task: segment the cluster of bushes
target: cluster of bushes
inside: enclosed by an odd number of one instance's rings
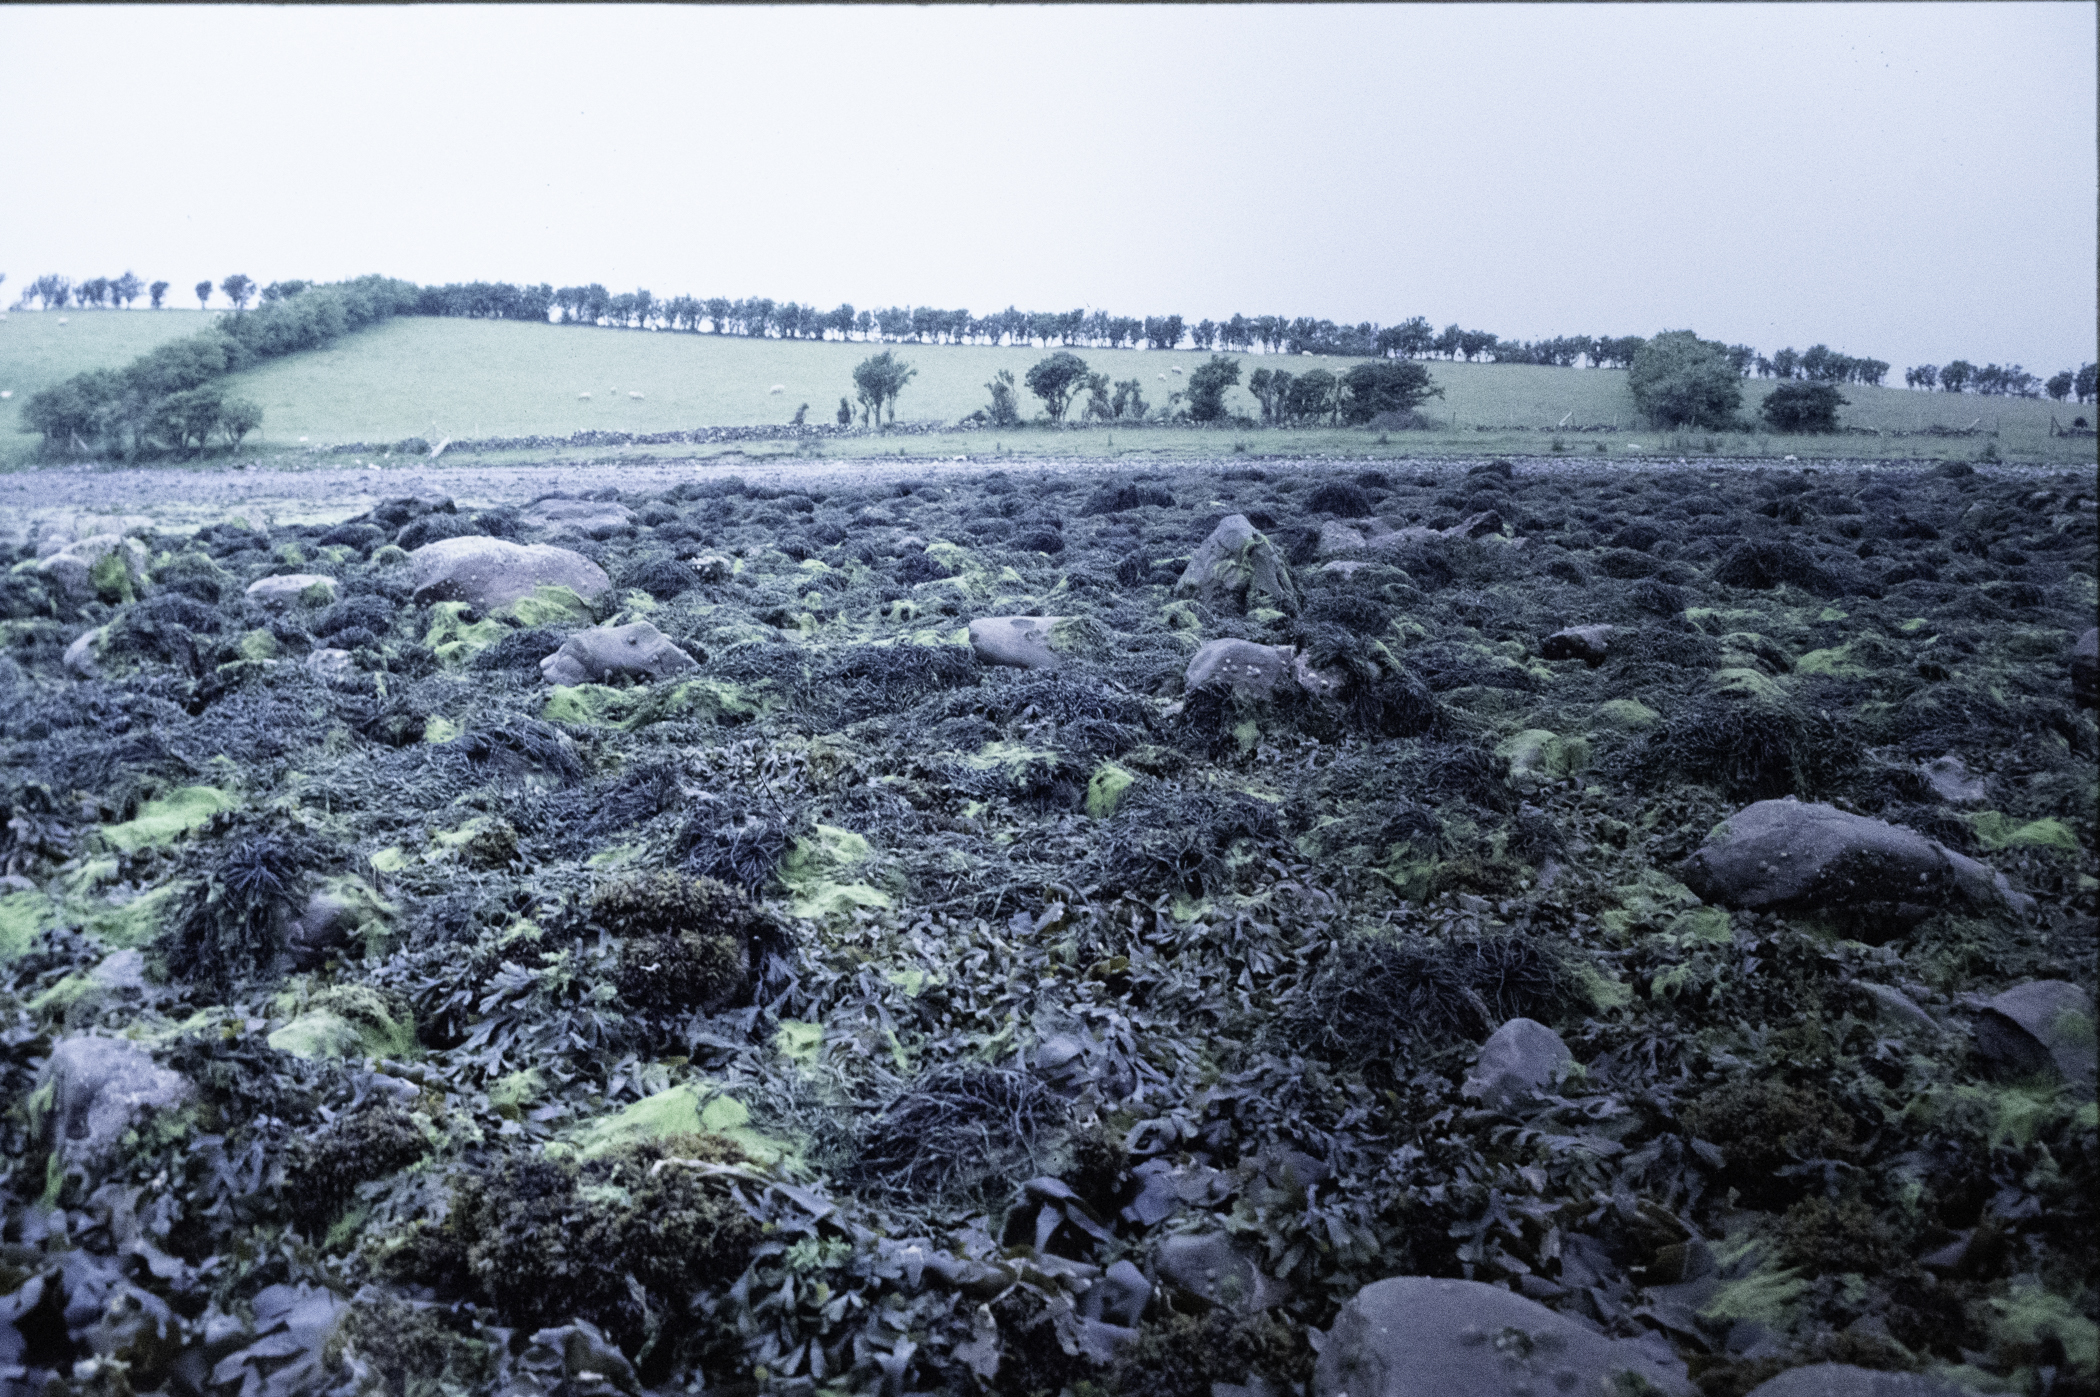
[[[32,395],[23,406],[22,430],[42,434],[46,450],[105,451],[131,459],[176,452],[202,452],[216,436],[235,446],[261,424],[261,410],[248,401],[227,397],[214,380],[267,359],[326,345],[342,335],[397,314],[412,313],[421,293],[412,283],[372,276],[341,284],[270,296],[259,310],[222,319],[195,335],[159,346],[122,368],[87,371]]]
[[[1044,406],[1039,420],[1060,425],[1076,407],[1081,421],[1122,422],[1167,421],[1255,426],[1254,420],[1229,414],[1224,395],[1240,381],[1240,363],[1215,353],[1188,373],[1185,390],[1171,392],[1163,405],[1147,404],[1139,378],[1113,382],[1072,352],[1061,350],[1033,364],[1021,381]],[[1421,363],[1379,360],[1354,366],[1340,376],[1318,367],[1298,375],[1265,367],[1254,370],[1246,385],[1261,406],[1263,425],[1360,424],[1409,417],[1427,398],[1443,395]],[[880,419],[877,385],[895,384],[886,391],[893,419],[897,369],[908,379],[911,372],[887,351],[866,361],[856,371],[863,422]],[[986,386],[991,402],[965,419],[965,423],[998,427],[1018,426],[1023,420],[1014,374],[1003,369]],[[841,425],[851,424],[855,409],[842,397],[839,415]]]
[[[2063,370],[2043,381],[2016,364],[2007,367],[1989,363],[1980,368],[1965,360],[1955,360],[1943,366],[1924,364],[1905,370],[1906,386],[1924,391],[1971,392],[1985,396],[2016,396],[2034,398],[2045,394],[2053,400],[2062,401],[2073,396],[2081,404],[2093,401],[2100,386],[2100,366],[2090,362],[2075,370]]]
[[[1627,383],[1639,410],[1651,420],[1666,427],[1695,426],[1718,430],[1750,430],[1753,424],[1741,420],[1742,377],[1733,348],[1701,338],[1691,331],[1669,331],[1645,342],[1633,358]],[[1773,430],[1790,433],[1836,432],[1837,410],[1848,402],[1831,382],[1789,381],[1775,387],[1758,410],[1762,423]]]

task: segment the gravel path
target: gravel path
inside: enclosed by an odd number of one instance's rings
[[[1268,471],[1347,468],[1438,474],[1459,473],[1480,463],[1477,458],[1338,461],[1331,458],[1228,457],[1214,460],[1151,460],[1141,457],[1028,459],[966,456],[836,459],[782,456],[776,462],[730,455],[672,460],[577,460],[515,465],[478,464],[223,470],[67,468],[0,475],[0,542],[14,543],[58,529],[83,534],[148,526],[185,531],[238,514],[260,523],[333,523],[363,512],[381,500],[420,490],[438,491],[472,507],[525,502],[553,493],[584,494],[613,485],[624,491],[655,492],[689,480],[718,480],[737,475],[754,484],[840,487],[1002,472],[1012,476],[1142,472],[1197,473],[1252,466]],[[1592,479],[1641,471],[1694,469],[1771,470],[1782,465],[1766,459],[1643,459],[1565,456],[1516,459],[1516,472]],[[1873,461],[1820,461],[1799,468],[1827,472],[1916,470],[1925,463]],[[1978,466],[1990,474],[2033,472],[2034,467]]]

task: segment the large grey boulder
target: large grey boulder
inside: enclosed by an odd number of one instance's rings
[[[411,552],[413,599],[418,605],[447,600],[459,600],[484,610],[505,606],[529,596],[540,586],[568,587],[589,604],[611,591],[611,580],[599,565],[571,550],[545,544],[521,545],[489,537],[470,536],[435,541]]]
[[[1811,910],[1877,903],[1935,904],[1962,895],[1979,904],[2002,904],[2024,913],[2033,900],[2014,891],[2002,875],[1905,827],[1789,797],[1754,803],[1722,822],[1679,870],[1687,886],[1707,902],[1751,910]]]
[[[245,596],[268,609],[282,610],[304,605],[315,606],[328,605],[336,599],[337,587],[335,579],[324,575],[310,574],[289,574],[258,579],[245,589]]]
[[[1611,1339],[1522,1296],[1479,1282],[1401,1276],[1367,1285],[1342,1308],[1321,1349],[1312,1388],[1317,1397],[1466,1397],[1511,1394],[1599,1394],[1639,1390],[1686,1397],[1694,1392],[1682,1365],[1663,1344]]]
[[[1578,659],[1592,668],[1602,664],[1609,654],[1614,626],[1607,624],[1592,624],[1565,628],[1545,637],[1541,645],[1541,656],[1548,661]]]
[[[1965,1397],[1965,1390],[1927,1375],[1866,1369],[1844,1364],[1821,1363],[1784,1371],[1751,1390],[1747,1397]]]
[[[1265,1274],[1251,1257],[1234,1247],[1225,1233],[1172,1235],[1161,1242],[1155,1254],[1155,1265],[1162,1282],[1201,1302],[1252,1314],[1270,1308],[1287,1298],[1288,1292],[1281,1284]]]
[[[95,1171],[111,1161],[121,1144],[124,1135],[150,1113],[178,1106],[190,1096],[191,1086],[180,1074],[157,1066],[144,1048],[129,1040],[97,1035],[82,1035],[62,1040],[54,1046],[42,1077],[53,1089],[54,1147],[67,1165],[78,1164]]]
[[[2070,672],[2075,703],[2083,707],[2100,707],[2100,628],[2087,628],[2074,644],[2070,660]]]
[[[1476,1066],[1462,1085],[1462,1094],[1499,1110],[1554,1083],[1574,1057],[1558,1033],[1528,1017],[1507,1021],[1491,1035],[1483,1047]]]
[[[1295,654],[1293,648],[1264,645],[1246,640],[1226,638],[1204,643],[1191,659],[1184,673],[1184,690],[1190,694],[1209,688],[1228,688],[1236,698],[1259,701],[1269,700],[1294,680]]]
[[[2096,1058],[2095,1014],[2091,1000],[2080,986],[2065,981],[2043,980],[2017,986],[1985,1002],[1975,1025],[1976,1044],[1987,1059],[2009,1074],[2021,1076],[2047,1075],[2058,1077],[2085,1092],[2094,1091],[2100,1058]]]
[[[522,513],[523,522],[548,530],[552,534],[604,540],[633,528],[635,516],[632,510],[616,502],[564,499],[548,499],[535,502]]]
[[[1048,669],[1058,666],[1059,658],[1050,645],[1053,628],[1064,618],[1045,616],[1006,616],[975,619],[968,626],[969,642],[980,660],[988,664],[1027,669]]]
[[[118,555],[123,572],[116,589],[119,593],[126,586],[135,593],[144,589],[150,555],[141,541],[112,534],[99,534],[73,542],[37,563],[37,570],[49,581],[77,603],[93,599],[99,594],[95,574],[97,566],[113,554]],[[106,577],[112,569],[104,568]],[[116,600],[114,594],[105,600]]]
[[[623,625],[598,627],[571,634],[558,651],[539,662],[543,677],[549,684],[568,685],[612,679],[661,680],[698,667],[695,661],[646,620]]]
[[[1266,607],[1295,615],[1300,607],[1299,594],[1282,553],[1243,515],[1234,513],[1220,522],[1192,557],[1175,589],[1175,596],[1197,598],[1217,610],[1237,613]]]

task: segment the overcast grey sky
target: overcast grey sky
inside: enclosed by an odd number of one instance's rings
[[[2090,3],[2008,4],[852,8],[2,7],[0,299],[41,272],[166,277],[335,278],[376,271],[420,281],[496,279],[837,304],[1106,309],[1123,314],[1287,314],[1390,323],[1415,314],[1517,337],[1684,328],[1771,351],[1815,342],[1896,363],[2013,360],[2042,375],[2093,358],[2096,327],[2096,7]]]

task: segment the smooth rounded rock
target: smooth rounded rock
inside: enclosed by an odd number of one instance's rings
[[[1029,669],[1049,669],[1057,666],[1059,658],[1050,645],[1052,630],[1064,618],[1048,616],[1008,616],[974,619],[968,626],[969,642],[981,661],[999,666]]]
[[[2070,671],[2074,700],[2080,707],[2100,707],[2100,627],[2086,629],[2074,643],[2070,660]]]
[[[62,1040],[54,1046],[42,1077],[53,1089],[55,1147],[68,1164],[78,1163],[94,1170],[109,1162],[120,1147],[123,1135],[149,1113],[174,1107],[188,1098],[192,1087],[181,1074],[157,1066],[144,1048],[128,1040],[98,1035],[83,1035]]]
[[[315,678],[326,684],[340,685],[355,677],[357,673],[351,651],[325,647],[312,650],[305,659],[306,668]]]
[[[2077,984],[2046,979],[2019,985],[1994,997],[1982,1007],[1974,1032],[1979,1051],[2005,1072],[2019,1076],[2052,1075],[2090,1094],[2095,1088],[2097,1060],[2093,1002]]]
[[[72,543],[37,562],[37,571],[76,601],[92,600],[101,591],[96,578],[97,565],[113,554],[120,556],[123,571],[123,582],[134,594],[145,587],[149,557],[147,550],[139,540],[111,534],[98,534]],[[104,600],[117,600],[115,595]]]
[[[69,644],[63,655],[62,663],[66,670],[80,678],[89,679],[98,677],[100,673],[99,658],[100,644],[106,633],[106,627],[98,627],[84,633]]]
[[[633,527],[635,516],[632,510],[616,502],[566,499],[548,499],[535,502],[523,512],[523,519],[527,524],[543,528],[556,535],[564,534],[600,540],[613,537]]]
[[[1565,628],[1549,635],[1541,642],[1541,656],[1548,661],[1579,659],[1592,669],[1602,664],[1608,656],[1615,627],[1608,624],[1592,624]]]
[[[1979,903],[1999,903],[2024,911],[2033,901],[2014,891],[2002,875],[1908,828],[1790,797],[1754,803],[1721,822],[1679,870],[1684,883],[1704,900],[1746,910],[1804,910],[1892,902],[1931,905],[1964,895]]]
[[[244,594],[251,600],[267,608],[280,610],[300,606],[321,606],[330,604],[337,598],[336,580],[322,574],[288,574],[262,578],[250,584]]]
[[[1965,1397],[1965,1390],[1925,1375],[1867,1369],[1845,1364],[1823,1363],[1792,1369],[1771,1378],[1751,1390],[1747,1397]]]
[[[1688,1397],[1695,1391],[1682,1364],[1662,1345],[1608,1338],[1527,1298],[1480,1282],[1402,1276],[1367,1285],[1345,1304],[1321,1347],[1312,1389],[1316,1397],[1482,1397],[1529,1392],[1539,1397],[1641,1391]]]
[[[612,679],[661,680],[698,667],[696,662],[647,621],[638,621],[626,625],[597,627],[570,635],[559,650],[539,662],[543,677],[549,684],[568,685]]]
[[[1290,647],[1270,646],[1239,639],[1226,638],[1205,642],[1191,659],[1184,673],[1184,691],[1192,693],[1211,688],[1227,688],[1237,698],[1261,701],[1273,698],[1278,690],[1293,682],[1296,656]]]
[[[1554,1083],[1574,1058],[1561,1036],[1550,1028],[1526,1017],[1505,1022],[1484,1044],[1476,1066],[1463,1083],[1462,1094],[1494,1109],[1502,1109]]]
[[[611,591],[611,580],[599,565],[571,550],[545,544],[522,545],[488,537],[468,536],[431,542],[409,554],[412,570],[412,599],[419,605],[454,599],[484,610],[505,606],[532,595],[541,586],[567,587],[588,604],[597,601]]]
[[[1155,1253],[1155,1265],[1162,1281],[1205,1303],[1249,1314],[1268,1309],[1288,1296],[1284,1287],[1261,1271],[1252,1258],[1235,1248],[1223,1232],[1200,1234],[1181,1234],[1164,1239]]]

